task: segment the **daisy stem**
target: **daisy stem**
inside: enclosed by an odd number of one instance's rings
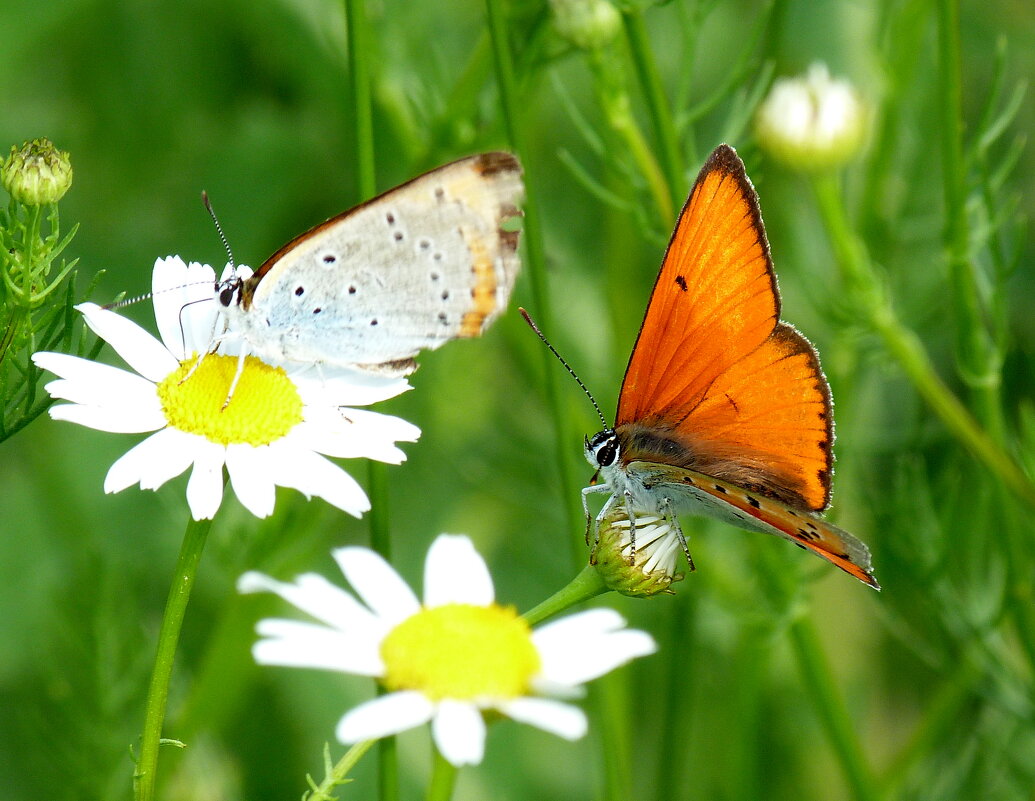
[[[166,604],[160,631],[156,656],[147,697],[144,726],[142,731],[140,756],[134,776],[134,801],[151,801],[155,795],[157,762],[173,664],[183,621],[203,549],[212,521],[190,519],[187,525]]]
[[[434,758],[433,771],[427,794],[427,801],[448,801],[452,797],[456,782],[457,774],[457,768],[443,757],[437,748],[433,748]]]
[[[597,569],[591,565],[587,565],[569,584],[524,614],[523,617],[530,626],[534,625],[576,604],[608,591]]]
[[[518,83],[508,37],[505,4],[500,0],[486,0],[486,11],[495,64],[500,103],[509,143],[522,161],[526,196],[523,206],[524,222],[522,235],[527,255],[527,269],[532,294],[531,309],[536,317],[547,324],[553,319],[547,281],[547,271],[542,220],[538,203],[540,195],[537,174],[529,156],[530,150],[526,143],[524,120],[528,118],[528,111],[519,96]],[[560,474],[560,483],[569,532],[579,531],[583,518],[577,499],[577,481],[568,443],[575,441],[570,432],[570,422],[560,392],[561,373],[549,352],[544,347],[541,351],[543,361],[547,401],[554,426],[555,462]],[[579,561],[582,550],[579,539],[572,537],[570,541],[573,564]]]
[[[363,200],[372,197],[376,191],[376,166],[373,133],[371,90],[368,65],[376,63],[370,45],[369,32],[364,0],[344,0],[346,23],[348,67],[351,91],[354,143],[359,192]],[[368,481],[371,504],[369,520],[371,547],[387,561],[391,561],[391,539],[389,514],[387,465],[371,460],[368,469]],[[379,798],[383,801],[393,801],[399,798],[399,779],[397,745],[394,736],[381,739],[378,749],[379,777]]]
[[[324,779],[319,785],[311,786],[312,792],[306,797],[311,801],[330,801],[335,798],[330,794],[335,788],[347,782],[349,773],[377,740],[367,740],[354,744],[332,768],[328,769]],[[326,764],[330,763],[329,749],[325,754]]]

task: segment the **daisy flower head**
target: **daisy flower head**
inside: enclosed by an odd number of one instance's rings
[[[32,357],[37,366],[59,377],[45,386],[53,398],[69,401],[50,408],[50,417],[109,432],[152,434],[118,459],[110,468],[104,482],[105,492],[115,493],[135,484],[152,491],[191,467],[186,495],[194,519],[213,518],[222,501],[224,466],[236,497],[258,518],[273,512],[276,486],[291,487],[357,516],[370,508],[364,491],[350,475],[325,457],[364,457],[397,464],[406,457],[394,442],[416,440],[420,429],[399,418],[354,408],[390,398],[409,388],[405,380],[342,370],[328,372],[274,366],[248,355],[230,403],[227,392],[239,366],[231,344],[208,353],[216,339],[219,306],[215,298],[215,275],[212,267],[169,257],[155,262],[152,283],[155,317],[161,340],[128,319],[89,302],[77,306],[87,324],[131,367],[129,371],[60,353],[40,352]]]
[[[640,510],[632,510],[635,532],[630,522],[629,509],[624,502],[612,503],[600,523],[598,529],[598,539],[591,555],[591,561],[607,587],[623,594],[634,597],[647,597],[660,593],[671,593],[670,585],[684,577],[676,569],[684,552],[684,542],[677,526],[663,516]]]
[[[337,727],[337,737],[346,744],[384,737],[430,722],[433,740],[443,757],[456,766],[481,762],[487,728],[482,712],[494,711],[571,740],[581,737],[588,727],[582,710],[558,699],[579,695],[582,685],[633,659],[654,652],[656,645],[647,633],[627,628],[616,611],[601,608],[575,614],[533,629],[511,608],[497,604],[488,568],[467,537],[442,534],[432,543],[425,562],[423,603],[378,554],[363,547],[344,547],[332,553],[355,595],[314,574],[305,574],[286,584],[259,573],[247,573],[237,582],[240,592],[272,591],[321,622],[313,623],[279,619],[260,620],[253,655],[260,664],[321,668],[377,678],[388,692],[345,713]]]

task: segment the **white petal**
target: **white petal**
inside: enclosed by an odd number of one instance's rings
[[[321,392],[323,397],[319,405],[342,406],[365,406],[394,397],[412,388],[404,378],[395,378],[346,367],[336,367],[328,365],[320,365],[319,369],[299,375],[299,384],[309,384],[312,388],[306,391]]]
[[[188,482],[186,494],[189,507],[195,520],[209,519],[213,518],[221,503],[223,491],[223,481],[222,472],[225,451],[224,447],[198,437],[199,442],[193,469]]]
[[[142,377],[130,372],[90,362],[102,370],[94,371],[90,380],[74,379],[59,379],[47,383],[44,388],[53,398],[65,400],[81,405],[123,410],[130,413],[164,416],[155,385]]]
[[[304,410],[305,420],[292,429],[290,435],[301,447],[338,458],[369,458],[393,464],[401,463],[406,457],[405,453],[394,445],[394,440],[387,426],[370,429],[346,422],[343,427],[341,413],[335,408],[320,408],[309,406]],[[355,410],[345,410],[344,413],[352,414]]]
[[[189,353],[207,351],[215,330],[217,305],[215,298],[215,275],[212,267],[193,262],[187,266],[179,256],[172,256],[156,260],[152,276],[152,289],[155,318],[162,339],[168,349],[180,360],[184,359]]]
[[[179,367],[178,359],[148,332],[129,319],[90,303],[83,303],[75,307],[82,313],[91,329],[109,343],[119,356],[133,369],[145,378],[158,383]]]
[[[576,707],[549,699],[525,697],[515,699],[498,707],[501,712],[514,720],[532,725],[566,739],[575,740],[585,735],[588,727],[585,713]]]
[[[575,686],[600,676],[638,657],[654,653],[658,647],[647,632],[624,628],[622,617],[610,609],[595,609],[574,615],[543,627],[534,631],[532,637],[541,659],[541,673],[534,686],[544,690],[551,685]]]
[[[325,458],[313,452],[295,448],[289,438],[271,443],[271,477],[277,485],[297,489],[308,497],[318,496],[340,509],[357,517],[370,508],[369,500],[359,484],[345,471]]]
[[[256,447],[245,444],[231,444],[226,448],[226,464],[232,488],[242,505],[258,518],[264,518],[272,514],[275,504],[275,484],[272,477],[273,469],[270,458],[270,450],[268,446]]]
[[[68,421],[91,428],[112,433],[141,433],[154,431],[164,427],[167,422],[162,414],[156,415],[145,410],[129,415],[125,409],[114,409],[73,404],[62,404],[50,407],[49,413],[52,419]]]
[[[256,630],[264,638],[256,642],[252,650],[256,662],[263,664],[335,670],[352,674],[375,677],[383,675],[384,667],[377,647],[365,647],[368,643],[359,643],[354,637],[321,625],[290,620],[266,619],[259,623]]]
[[[390,565],[377,553],[367,548],[355,546],[350,546],[334,550],[332,554],[346,578],[362,601],[387,625],[391,627],[417,613],[420,609],[420,604],[415,594]]]
[[[486,731],[486,727],[481,712],[473,704],[443,699],[437,706],[432,723],[432,735],[438,749],[444,758],[455,766],[478,764],[483,759]]]
[[[130,449],[111,466],[105,479],[104,488],[105,493],[118,492],[138,482],[142,489],[155,490],[172,478],[181,474],[193,463],[194,455],[189,436],[174,429],[163,429]]]
[[[370,739],[376,739],[395,734],[423,724],[430,720],[434,712],[434,704],[422,694],[415,691],[404,691],[386,694],[360,705],[343,716],[336,729],[337,738],[346,745]]]
[[[384,631],[385,626],[371,612],[347,592],[318,574],[308,573],[298,576],[293,583],[280,582],[266,575],[252,571],[241,576],[237,586],[239,592],[250,593],[264,591],[273,592],[302,611],[345,633],[363,637]]]
[[[426,557],[424,579],[424,605],[429,608],[451,603],[486,606],[494,602],[494,590],[491,576],[485,562],[475,549],[470,539],[466,536],[442,534],[433,541]]]

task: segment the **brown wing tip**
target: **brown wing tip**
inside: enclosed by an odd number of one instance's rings
[[[497,174],[514,172],[520,174],[522,170],[519,159],[512,154],[502,151],[494,151],[480,154],[475,157],[475,167],[482,175],[489,176]]]

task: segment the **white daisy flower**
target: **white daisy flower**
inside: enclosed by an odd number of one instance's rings
[[[865,108],[852,84],[845,80],[832,78],[825,63],[813,63],[803,77],[778,79],[759,108],[756,120],[756,131],[760,144],[789,166],[812,171],[840,165],[855,155],[861,145],[865,131]]]
[[[208,266],[170,257],[156,261],[153,276],[154,309],[161,341],[128,319],[89,302],[78,306],[90,328],[109,343],[135,373],[65,354],[42,352],[33,355],[36,365],[60,377],[45,386],[51,396],[71,402],[51,407],[50,416],[104,431],[127,433],[156,432],[118,459],[110,468],[104,483],[105,492],[117,492],[138,483],[142,489],[154,489],[192,467],[186,495],[194,519],[213,518],[222,501],[224,465],[237,498],[258,518],[273,512],[276,486],[294,487],[309,497],[315,495],[356,516],[371,508],[363,489],[344,470],[324,457],[369,458],[397,464],[406,458],[394,442],[417,440],[420,430],[403,419],[354,408],[395,396],[410,387],[405,380],[342,370],[334,372],[275,367],[248,355],[230,404],[226,404],[227,391],[238,368],[238,358],[222,348],[198,361],[213,343],[217,320],[214,271]]]
[[[321,622],[317,624],[281,619],[260,620],[253,653],[258,663],[334,670],[377,678],[388,692],[345,713],[337,727],[337,737],[346,744],[387,736],[430,722],[438,751],[454,765],[476,764],[482,760],[486,728],[482,712],[492,710],[571,740],[583,736],[588,726],[582,710],[556,699],[580,694],[581,685],[633,659],[656,651],[656,644],[646,632],[624,628],[624,620],[613,610],[601,608],[579,613],[531,630],[513,608],[497,605],[488,568],[467,537],[442,534],[433,543],[426,558],[423,604],[382,557],[364,547],[345,547],[332,553],[356,596],[316,574],[302,574],[292,583],[282,583],[260,573],[247,573],[237,582],[240,592],[272,591]]]

